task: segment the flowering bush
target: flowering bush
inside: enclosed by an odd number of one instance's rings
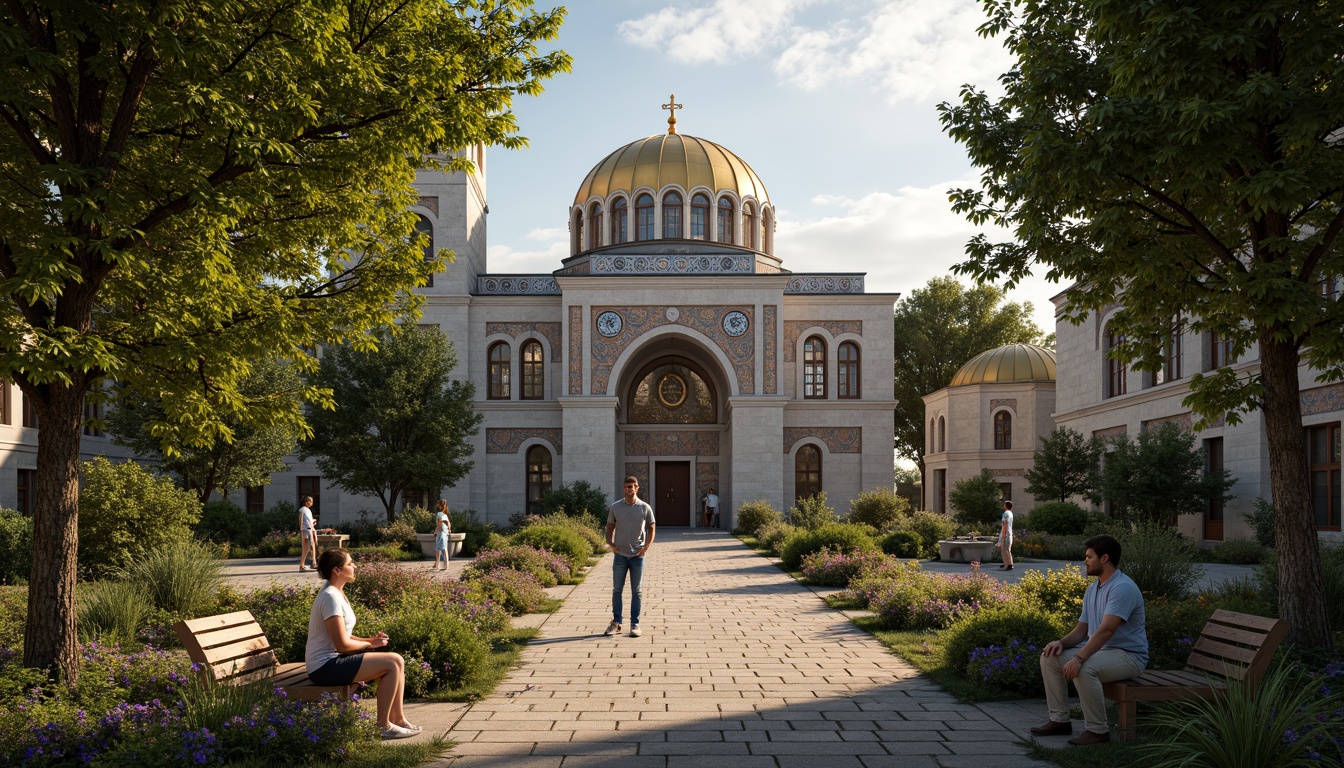
[[[569,527],[540,523],[527,526],[511,536],[511,541],[515,544],[529,546],[551,553],[565,557],[571,569],[576,571],[584,567],[593,553],[590,543],[584,536]]]
[[[802,560],[802,571],[805,583],[835,587],[847,587],[852,580],[875,573],[879,573],[890,567],[891,558],[879,552],[868,552],[848,553],[837,551],[827,547],[817,552],[804,556]]]
[[[300,549],[300,542],[297,533],[279,530],[275,530],[268,533],[259,541],[255,548],[256,557],[276,557],[297,556]]]
[[[1040,647],[1037,643],[1017,638],[1006,644],[975,648],[971,652],[966,671],[970,678],[1022,697],[1039,697],[1044,694],[1039,662]]]
[[[402,614],[387,621],[385,628],[391,639],[389,650],[417,655],[421,661],[428,663],[431,676],[427,689],[449,688],[456,689],[472,685],[483,669],[488,651],[487,644],[467,622],[437,607],[432,607],[415,612]]]
[[[957,618],[943,635],[942,657],[947,667],[959,674],[965,675],[973,652],[977,649],[994,646],[1005,647],[1016,640],[1042,647],[1052,640],[1057,639],[1076,623],[1076,618],[1064,622],[1057,614],[1050,614],[1037,607],[1017,601],[1006,601]]]
[[[571,574],[569,561],[562,557],[530,546],[507,546],[497,549],[485,550],[478,553],[473,563],[465,569],[461,577],[465,580],[473,580],[500,567],[510,568],[531,574],[545,587],[555,586],[559,581],[569,579]]]
[[[452,582],[443,589],[442,605],[445,612],[466,622],[480,635],[492,635],[503,631],[509,624],[509,614],[503,605],[492,592],[484,588],[487,580],[479,580],[475,582]]]
[[[382,558],[359,560],[355,580],[347,584],[344,591],[347,598],[353,605],[379,610],[400,599],[410,590],[423,591],[429,589],[434,582],[425,570],[404,568]]]
[[[537,612],[545,601],[545,593],[540,583],[533,574],[508,567],[498,567],[489,571],[473,571],[463,583],[467,589],[472,590],[471,594],[480,596],[500,606],[509,614],[515,616]]]
[[[1001,603],[1010,597],[1002,582],[980,574],[949,576],[924,572],[914,562],[906,562],[882,575],[861,582],[856,595],[881,617],[886,625],[895,629],[945,628],[958,618],[986,606]]]
[[[1051,569],[1044,571],[1027,570],[1022,576],[1016,587],[1016,593],[1022,599],[1050,612],[1061,613],[1070,618],[1075,618],[1081,614],[1083,596],[1090,580],[1077,566],[1066,566],[1060,570]]]
[[[255,591],[246,597],[245,604],[257,620],[281,663],[303,661],[306,647],[308,626],[315,592],[312,587],[289,587],[268,588]]]

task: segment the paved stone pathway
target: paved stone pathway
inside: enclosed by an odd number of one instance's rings
[[[644,572],[643,638],[600,636],[610,618],[611,556],[606,556],[541,627],[541,635],[526,648],[519,667],[487,699],[452,713],[460,716],[445,734],[458,745],[436,765],[457,768],[585,768],[603,766],[627,768],[788,768],[983,767],[1041,766],[1016,744],[1028,727],[1045,719],[1043,701],[961,705],[804,587],[725,532],[661,529]],[[436,705],[421,705],[410,717],[429,716]]]

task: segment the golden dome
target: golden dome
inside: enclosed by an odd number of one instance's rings
[[[1045,381],[1056,381],[1056,360],[1054,352],[1034,345],[1017,343],[1007,345],[981,353],[962,366],[953,377],[949,386],[959,386],[976,384]]]
[[[651,188],[656,196],[667,185],[678,185],[686,194],[698,187],[708,188],[714,197],[724,191],[732,191],[739,199],[751,197],[760,205],[769,205],[769,199],[763,182],[747,163],[726,148],[707,140],[675,133],[666,133],[635,141],[612,152],[589,172],[576,193],[575,204],[582,205],[595,196],[605,199],[615,192],[622,191],[628,193],[643,187]]]

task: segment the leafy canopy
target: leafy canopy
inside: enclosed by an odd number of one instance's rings
[[[1027,492],[1040,501],[1052,500],[1065,501],[1076,496],[1095,502],[1099,502],[1100,472],[1103,444],[1096,438],[1087,438],[1079,432],[1068,427],[1056,427],[1049,436],[1042,438],[1041,446],[1034,454],[1032,466],[1024,471],[1024,477],[1028,481]]]
[[[80,571],[89,577],[104,577],[127,567],[170,545],[192,539],[192,527],[200,520],[202,505],[194,494],[179,489],[170,478],[152,474],[133,461],[112,464],[106,457],[99,456],[81,466],[85,485],[79,499]]]
[[[982,533],[992,533],[1002,515],[1002,490],[989,469],[982,469],[980,474],[965,478],[957,482],[949,493],[949,503],[955,513],[955,519],[960,524],[979,527]]]
[[[1195,445],[1195,436],[1173,422],[1141,430],[1136,441],[1124,433],[1110,440],[1102,472],[1101,492],[1114,506],[1116,516],[1133,521],[1146,521],[1174,525],[1179,514],[1203,514],[1211,501],[1225,501],[1233,498],[1227,492],[1235,482],[1230,471],[1225,469],[1215,473],[1206,472],[1206,454]]]

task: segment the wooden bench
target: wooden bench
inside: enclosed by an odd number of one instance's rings
[[[1120,739],[1131,739],[1135,736],[1138,702],[1213,698],[1233,681],[1244,682],[1253,688],[1259,685],[1288,629],[1287,623],[1282,620],[1218,609],[1202,629],[1184,669],[1177,671],[1147,671],[1136,678],[1104,683],[1104,697],[1114,700],[1118,705],[1119,735]]]
[[[319,686],[311,683],[303,662],[280,664],[262,629],[250,611],[242,611],[177,622],[173,627],[192,661],[199,665],[204,678],[223,685],[240,685],[263,680],[284,690],[288,696],[305,701],[317,701],[325,694],[332,694],[348,700],[357,686]]]

